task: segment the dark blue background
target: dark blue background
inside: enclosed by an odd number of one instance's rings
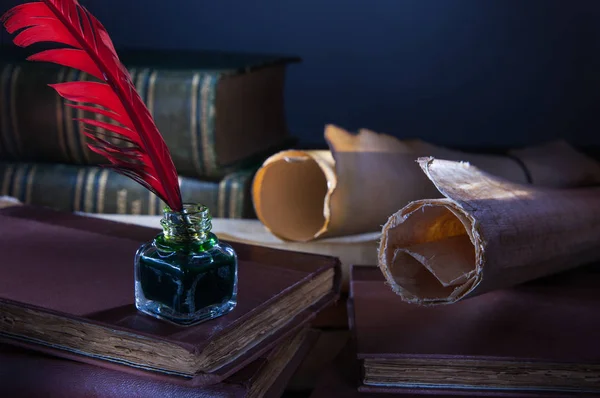
[[[118,47],[138,48],[145,47],[228,50],[299,55],[304,61],[289,68],[286,92],[288,119],[291,132],[307,144],[321,144],[324,124],[334,123],[352,130],[364,127],[402,137],[418,137],[441,144],[464,147],[502,147],[526,144],[554,138],[563,138],[580,145],[600,145],[598,111],[600,107],[600,0],[217,0],[81,0],[104,24]],[[3,11],[20,2],[12,0],[1,0]]]

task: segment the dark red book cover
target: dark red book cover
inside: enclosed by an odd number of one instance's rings
[[[331,257],[298,253],[240,244],[232,244],[239,256],[239,275],[238,304],[234,310],[225,316],[191,327],[180,327],[137,312],[134,305],[133,257],[138,247],[155,236],[158,230],[65,213],[32,206],[19,206],[0,210],[0,228],[3,238],[0,242],[1,261],[0,303],[5,306],[47,313],[65,320],[107,329],[122,336],[134,336],[135,341],[150,342],[147,347],[164,342],[176,345],[197,354],[215,338],[237,326],[259,310],[267,310],[271,304],[283,295],[292,292],[298,285],[308,282],[326,272],[333,270],[335,277],[329,293],[299,312],[278,328],[274,327],[257,341],[252,341],[229,362],[211,372],[201,373],[191,379],[158,372],[114,358],[105,358],[45,344],[43,339],[44,328],[57,327],[69,334],[71,329],[62,325],[44,325],[40,327],[42,338],[23,340],[10,332],[15,323],[23,320],[9,318],[5,312],[0,319],[0,337],[4,342],[110,368],[117,368],[127,372],[190,385],[207,385],[219,382],[253,361],[314,318],[316,313],[337,299],[339,293],[340,269],[338,260]]]
[[[266,377],[268,381],[264,397],[280,397],[289,381],[318,336],[318,332],[313,330],[299,332],[299,336],[294,336],[283,341],[282,345],[293,343],[290,352],[276,352],[279,346],[269,351],[247,366],[220,383],[199,388],[170,383],[149,378],[47,355],[16,347],[0,344],[0,395],[5,396],[27,398],[156,398],[174,397],[182,398],[227,397],[250,397],[258,395],[252,387]]]
[[[378,268],[354,266],[351,273],[349,308],[350,323],[355,341],[357,357],[361,364],[361,380],[366,381],[364,363],[369,360],[386,361],[399,360],[404,363],[419,361],[421,368],[448,364],[446,386],[415,380],[403,381],[401,385],[365,382],[359,389],[365,392],[400,392],[417,387],[422,394],[452,393],[461,396],[545,396],[553,392],[559,396],[574,396],[583,392],[599,394],[600,346],[597,341],[600,328],[600,266],[593,265],[529,282],[509,289],[499,290],[449,305],[426,307],[405,303],[386,284]],[[458,375],[464,376],[466,370],[453,367],[472,360],[479,361],[475,368],[501,363],[508,378],[519,381],[521,365],[532,364],[540,368],[544,378],[563,377],[564,381],[577,380],[578,387],[526,387],[510,384],[500,387],[486,384],[488,379],[471,379],[480,386],[462,384],[453,380]],[[552,365],[578,367],[579,374],[552,370]],[[517,372],[511,376],[511,368]],[[531,372],[523,372],[528,378]]]
[[[495,391],[497,392],[474,391],[464,392],[439,389],[433,390],[427,390],[411,388],[390,390],[386,390],[366,387],[360,384],[360,364],[357,359],[354,344],[350,342],[332,364],[324,370],[309,398],[415,398],[430,395],[436,398],[476,397],[517,398],[570,398],[572,394],[558,393],[509,392]]]

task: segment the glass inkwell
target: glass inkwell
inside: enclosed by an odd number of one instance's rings
[[[151,316],[181,325],[192,325],[221,316],[229,312],[236,306],[237,300],[238,265],[236,253],[230,245],[219,241],[216,235],[211,232],[212,225],[209,209],[205,206],[197,204],[184,204],[181,212],[172,211],[168,206],[164,208],[161,224],[163,230],[153,240],[142,245],[135,254],[135,305],[138,310]]]

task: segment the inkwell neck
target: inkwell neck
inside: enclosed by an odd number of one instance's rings
[[[166,242],[171,243],[201,243],[207,241],[212,227],[209,209],[205,206],[198,204],[184,204],[182,211],[172,211],[168,206],[163,209],[163,217],[160,222],[163,229],[163,235]]]

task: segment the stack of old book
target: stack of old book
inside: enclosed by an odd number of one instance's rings
[[[354,266],[351,271],[350,294],[348,301],[348,316],[353,339],[321,380],[311,397],[404,397],[425,395],[471,397],[559,397],[600,396],[600,346],[597,341],[600,328],[600,265],[592,265],[528,282],[511,288],[490,292],[449,305],[421,306],[403,302],[386,283],[380,270],[374,267]]]
[[[182,327],[136,312],[134,301],[133,257],[139,245],[153,238],[159,230],[68,213],[38,206],[16,205],[0,209],[1,256],[0,268],[0,397],[254,397],[279,397],[319,334],[309,326],[317,314],[339,298],[340,266],[336,258],[233,243],[239,259],[238,305],[226,315],[197,325]]]
[[[268,55],[212,52],[132,51],[119,51],[122,61],[129,70],[137,90],[150,111],[170,150],[179,175],[184,201],[206,204],[217,218],[254,218],[254,211],[249,192],[252,176],[267,156],[290,145],[291,139],[287,128],[284,105],[284,86],[287,67],[299,58]],[[120,214],[162,214],[162,203],[155,196],[130,179],[97,166],[108,161],[87,148],[87,139],[77,118],[92,118],[98,122],[98,129],[102,131],[103,116],[71,108],[48,84],[69,81],[94,80],[83,72],[46,63],[24,61],[27,55],[11,48],[0,51],[0,184],[0,194],[16,197],[24,203],[47,206],[60,210]]]

